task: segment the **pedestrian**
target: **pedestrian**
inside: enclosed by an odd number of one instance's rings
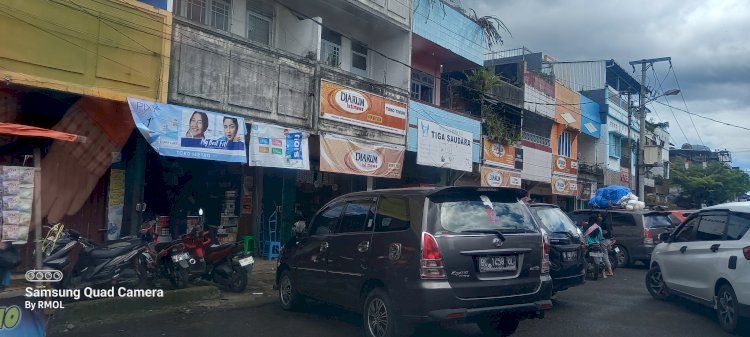
[[[597,223],[598,219],[597,215],[591,215],[588,220],[584,225],[584,234],[583,236],[587,247],[594,245],[601,246],[603,240],[603,236],[602,231],[600,227]],[[607,259],[600,257],[596,257],[594,262],[598,264]],[[602,278],[606,279],[608,274],[602,269]],[[605,250],[603,254],[607,254]]]
[[[605,256],[604,260],[606,271],[606,276],[614,276],[613,274],[612,263],[617,263],[617,261],[610,261],[608,252],[612,237],[612,226],[608,222],[604,222],[603,216],[600,214],[598,214],[597,219],[597,224],[599,224],[603,235],[603,239],[601,244],[603,253],[605,251]]]

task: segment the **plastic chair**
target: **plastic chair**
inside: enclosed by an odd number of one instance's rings
[[[254,256],[255,252],[255,249],[257,245],[255,236],[253,235],[246,235],[241,237],[244,244],[244,252],[246,253],[250,252],[249,253]]]

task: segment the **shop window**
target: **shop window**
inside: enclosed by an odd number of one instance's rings
[[[410,224],[409,199],[403,198],[387,196],[379,198],[376,220],[376,231],[381,232],[402,230],[409,228]]]
[[[324,27],[322,33],[321,38],[321,61],[325,64],[334,67],[339,67],[341,63],[341,35]]]
[[[368,50],[367,46],[361,43],[352,40],[352,63],[351,72],[361,76],[368,76],[368,69],[367,65],[368,61]]]
[[[571,132],[565,131],[560,134],[558,138],[558,155],[563,156],[570,158],[571,156],[572,141],[572,137]]]
[[[619,135],[614,133],[609,133],[609,156],[613,158],[621,158],[622,154],[622,136]]]
[[[412,70],[411,78],[412,82],[411,87],[411,98],[416,100],[425,101],[423,102],[433,103],[434,81],[435,81],[434,77],[424,72],[417,70]]]
[[[337,233],[345,233],[362,232],[368,230],[372,230],[372,221],[374,218],[374,208],[373,210],[374,203],[371,201],[353,201],[347,205],[338,230]]]
[[[337,204],[329,207],[318,215],[314,220],[314,221],[311,225],[311,231],[312,235],[324,235],[331,234],[336,232],[341,214],[344,209],[345,204]]]

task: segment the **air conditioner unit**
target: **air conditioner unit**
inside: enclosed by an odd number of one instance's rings
[[[662,151],[660,147],[655,145],[648,145],[644,147],[644,165],[649,166],[659,166],[663,165],[662,162]]]

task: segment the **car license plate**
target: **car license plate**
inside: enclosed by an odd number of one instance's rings
[[[577,256],[578,252],[576,251],[565,251],[567,252],[563,252],[563,259],[566,261],[570,261],[575,260],[579,257]]]
[[[604,254],[600,252],[591,252],[590,251],[589,256],[594,257],[604,257]]]
[[[248,266],[246,265],[254,264],[254,260],[252,256],[250,256],[239,260],[240,265],[243,267]]]
[[[619,247],[614,247],[614,251],[617,253],[620,253],[620,251]]]
[[[517,258],[514,254],[509,256],[503,256],[481,257],[479,259],[479,272],[491,272],[512,271],[516,271],[517,265]]]
[[[184,260],[188,260],[189,258],[189,254],[185,252],[183,253],[181,253],[173,255],[171,257],[174,262],[178,262]]]

